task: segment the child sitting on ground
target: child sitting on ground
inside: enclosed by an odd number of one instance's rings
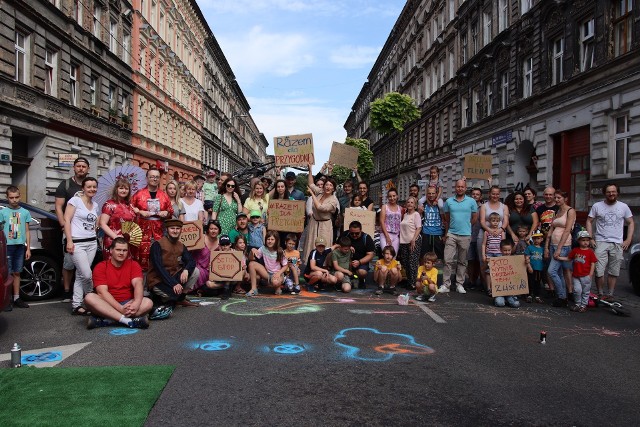
[[[286,247],[284,251],[284,255],[288,263],[288,268],[286,284],[291,284],[291,287],[288,289],[292,295],[299,294],[301,290],[299,282],[301,261],[300,258],[300,252],[296,249],[297,245],[297,236],[292,233],[286,235]]]
[[[422,259],[422,265],[418,268],[416,282],[416,287],[417,293],[416,300],[434,302],[436,301],[438,270],[435,266],[437,259],[435,252],[427,252]]]
[[[497,307],[504,307],[506,298],[506,303],[511,307],[516,308],[520,306],[517,296],[510,295],[505,297],[501,296],[494,297],[494,305]],[[505,239],[500,242],[501,256],[511,256],[513,249],[513,243],[509,240]]]
[[[279,244],[279,235],[277,231],[269,230],[266,235],[265,242],[259,249],[251,248],[251,257],[252,261],[249,264],[249,271],[251,283],[251,290],[245,295],[250,297],[258,295],[258,279],[267,281],[269,286],[275,288],[275,294],[279,296],[282,292],[281,288],[284,282],[284,274],[287,268],[287,261]],[[264,265],[257,261],[263,259]]]
[[[499,257],[501,254],[501,243],[505,237],[505,232],[501,227],[502,222],[499,213],[494,212],[489,215],[489,232],[484,232],[481,249],[481,254],[483,262],[488,267],[488,259],[492,257]],[[491,296],[491,280],[488,268],[485,273],[485,284],[487,287],[486,291]]]
[[[389,281],[389,288],[395,296],[399,294],[395,288],[401,277],[401,264],[395,259],[396,253],[393,246],[387,245],[382,250],[382,257],[376,263],[374,269],[374,280],[378,286],[377,290],[375,292],[376,295],[381,295],[384,291],[385,284],[388,277]]]
[[[315,245],[316,249],[309,254],[306,265],[304,275],[307,281],[307,290],[311,292],[317,292],[319,288],[319,284],[324,284],[335,285],[337,281],[336,277],[330,274],[329,270],[325,267],[325,263],[332,250],[326,247],[326,240],[320,236],[315,239]]]
[[[571,311],[575,311],[583,313],[587,311],[588,302],[592,282],[591,279],[594,273],[597,260],[595,253],[590,247],[591,237],[587,231],[580,231],[577,236],[579,247],[572,249],[566,257],[557,257],[562,261],[572,261],[573,265],[572,279],[573,283],[573,293],[575,305],[571,307]]]
[[[336,284],[341,282],[341,288],[344,293],[350,292],[352,287],[351,280],[354,274],[350,269],[352,257],[351,246],[351,241],[349,237],[343,235],[338,242],[338,247],[331,252],[331,273],[336,279]]]
[[[529,245],[525,251],[525,256],[527,268],[528,278],[529,294],[526,299],[527,303],[530,303],[534,301],[537,303],[543,303],[543,301],[540,297],[542,279],[542,275],[544,268],[543,251],[542,244],[544,237],[541,231],[537,231],[532,234],[533,243]]]
[[[250,286],[250,277],[247,268],[247,242],[245,236],[240,233],[236,238],[233,246],[234,250],[238,251],[243,253],[242,262],[243,277],[242,281],[237,283],[233,292],[235,294],[241,295],[245,295],[246,291],[242,288],[245,286]]]
[[[227,281],[216,281],[206,280],[206,287],[210,289],[222,289],[222,293],[220,294],[220,298],[224,300],[229,299],[231,292],[231,282]],[[218,251],[232,251],[232,246],[231,241],[228,235],[224,234],[219,237],[219,246]]]
[[[266,229],[264,225],[263,220],[262,213],[258,210],[254,210],[250,212],[250,223],[248,224],[249,236],[249,240],[247,243],[250,248],[258,248],[262,247],[266,237]]]

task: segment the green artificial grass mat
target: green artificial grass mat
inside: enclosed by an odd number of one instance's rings
[[[175,366],[122,366],[118,367],[45,368],[25,367],[14,369],[0,369],[0,423],[5,426],[142,426],[154,404],[174,371]]]

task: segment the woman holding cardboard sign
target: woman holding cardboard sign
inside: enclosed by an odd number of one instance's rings
[[[308,166],[308,191],[310,192],[312,201],[312,213],[307,225],[305,242],[303,256],[306,257],[315,249],[315,239],[320,236],[324,237],[329,247],[333,242],[333,225],[332,216],[339,206],[338,200],[334,194],[336,187],[336,181],[332,178],[327,176],[322,190],[314,184],[311,163]]]

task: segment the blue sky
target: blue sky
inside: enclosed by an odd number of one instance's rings
[[[406,0],[198,0],[199,5],[235,74],[244,94],[251,106],[251,113],[260,131],[264,133],[270,144],[267,152],[273,154],[273,136],[313,133],[316,161],[314,172],[328,159],[332,141],[344,142],[346,133],[343,127],[356,97],[403,7]]]

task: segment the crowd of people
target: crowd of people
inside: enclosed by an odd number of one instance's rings
[[[65,236],[63,273],[64,297],[75,315],[88,315],[88,328],[118,324],[139,328],[149,327],[149,320],[168,318],[176,306],[197,307],[187,296],[215,294],[226,300],[233,293],[247,297],[257,296],[262,286],[272,288],[275,294],[300,294],[303,280],[310,292],[326,289],[346,292],[375,283],[375,294],[410,292],[420,301],[435,302],[436,294],[478,288],[492,296],[490,258],[524,254],[528,278],[527,302],[543,303],[543,290],[553,294],[553,306],[585,312],[594,272],[596,291],[602,299],[614,293],[623,252],[630,246],[635,227],[629,206],[618,200],[619,188],[611,182],[603,188],[604,200],[593,204],[583,229],[576,222],[576,213],[566,192],[550,187],[544,188],[543,201],[538,201],[533,187],[511,193],[503,201],[500,186],[490,186],[486,201],[481,188],[468,189],[466,179],[455,181],[455,195],[443,200],[443,185],[434,166],[423,196],[418,185],[411,185],[409,197],[401,204],[396,189],[391,187],[377,209],[369,196],[368,184],[358,176],[339,185],[331,175],[332,164],[322,166],[327,173],[314,175],[309,164],[306,184],[308,197],[296,185],[296,174],[290,171],[274,180],[258,177],[251,179],[249,191],[241,193],[240,184],[231,174],[212,171],[181,184],[171,180],[161,189],[161,171],[151,168],[146,172],[147,186],[133,194],[127,179],[117,179],[110,198],[99,211],[94,199],[99,182],[91,174],[88,159],[76,158],[73,176],[63,181],[56,190],[56,213]],[[15,248],[28,242],[28,215],[19,210],[20,191],[11,185],[6,192],[11,208],[3,210],[9,243],[9,267],[14,276],[22,270],[22,261],[31,254]],[[301,234],[269,229],[268,201],[275,199],[306,201],[305,229]],[[211,253],[232,250],[242,252],[242,280],[233,282],[209,280]],[[204,248],[190,251],[179,241],[184,222],[203,221]],[[366,234],[360,221],[344,224],[346,208],[376,211],[375,235]],[[133,246],[121,225],[133,221],[142,229],[142,240]],[[519,307],[519,295],[494,296],[494,305]],[[29,306],[19,299],[19,281],[14,283],[15,307]],[[103,260],[91,269],[96,251],[101,250]],[[442,279],[438,279],[438,264],[443,266]]]

